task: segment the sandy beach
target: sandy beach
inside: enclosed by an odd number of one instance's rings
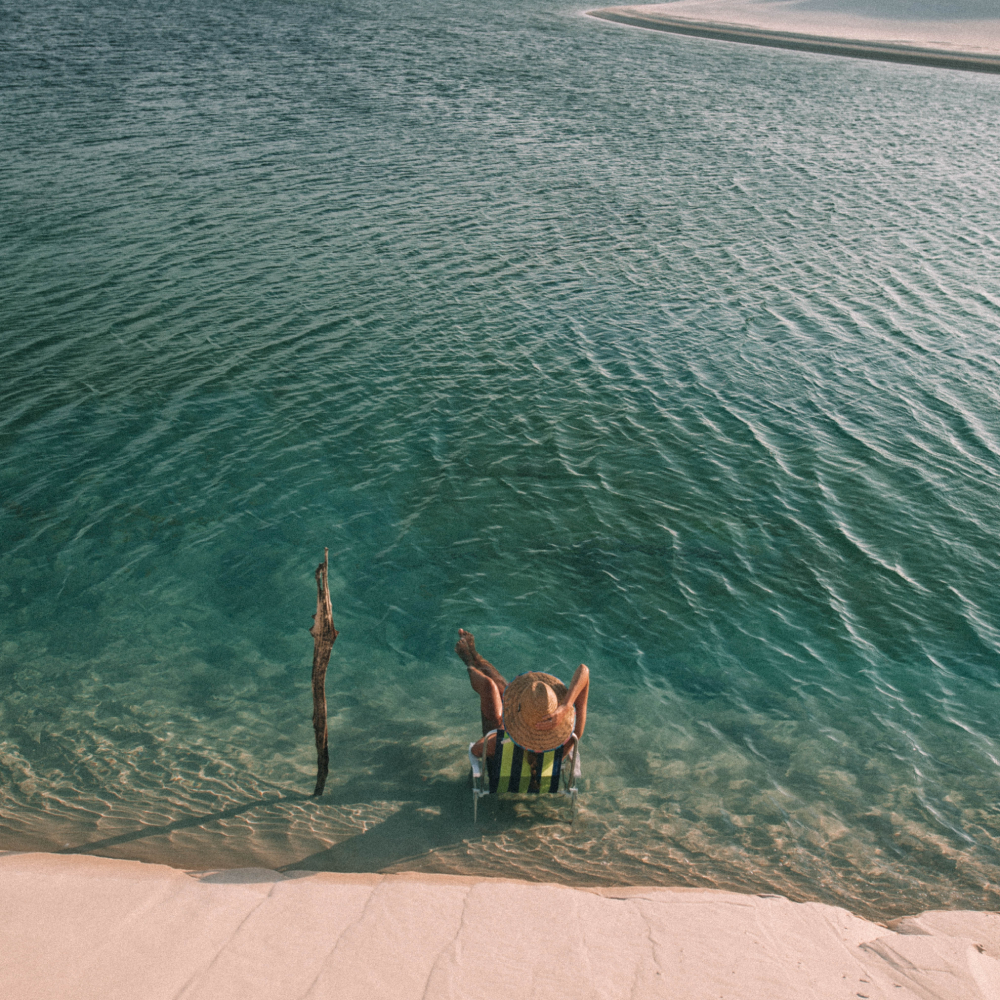
[[[865,58],[985,72],[1000,73],[1000,17],[984,17],[978,7],[965,9],[958,3],[943,17],[916,16],[921,8],[902,7],[896,16],[874,16],[861,12],[850,4],[821,4],[811,0],[679,0],[675,3],[611,7],[587,12],[592,16],[630,25],[709,38]]]
[[[498,997],[548,1000],[626,997],[855,1000],[993,1000],[1000,995],[1000,914],[934,911],[881,925],[821,903],[792,903],[780,897],[687,889],[584,889],[495,879],[422,875],[348,875],[244,869],[190,874],[163,866],[91,857],[9,853],[0,855],[0,995],[13,1000],[111,1000],[336,998],[340,1000],[468,1000]]]

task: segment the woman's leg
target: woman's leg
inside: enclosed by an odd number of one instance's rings
[[[456,652],[467,666],[477,670],[493,681],[502,697],[504,691],[507,685],[505,678],[498,672],[494,666],[477,652],[473,635],[460,627],[459,632],[460,638],[455,648]]]
[[[468,667],[469,678],[473,688],[480,697],[482,731],[484,735],[490,731],[501,727],[502,713],[502,701],[496,685],[493,680],[472,667]]]
[[[466,665],[471,685],[480,697],[482,729],[484,734],[501,726],[502,714],[502,694],[506,687],[507,682],[492,665],[477,653],[473,635],[460,628],[460,638],[455,648],[457,653]]]

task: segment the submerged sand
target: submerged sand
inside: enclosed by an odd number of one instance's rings
[[[494,879],[423,875],[348,875],[243,869],[211,873],[186,873],[163,866],[83,856],[0,854],[0,997],[37,1000],[151,1000],[336,998],[340,1000],[488,1000],[622,998],[817,1000],[821,998],[917,1000],[996,1000],[1000,995],[1000,913],[931,912],[883,926],[829,905],[712,890],[635,888],[590,890]]]
[[[587,12],[596,17],[647,28],[728,40],[858,57],[1000,73],[1000,17],[962,16],[962,4],[956,4],[950,15],[936,18],[907,16],[871,16],[844,5],[818,3],[814,0],[678,0],[674,3],[611,7]]]

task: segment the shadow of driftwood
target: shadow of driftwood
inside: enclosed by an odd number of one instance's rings
[[[397,803],[399,808],[382,821],[323,850],[281,867],[280,871],[304,870],[342,872],[376,872],[428,854],[435,849],[463,842],[520,822],[510,810],[486,810],[477,827],[473,825],[469,777],[457,778],[441,770],[442,751],[425,738],[440,735],[433,729],[416,725],[399,731],[393,740],[343,740],[343,750],[332,747],[330,777],[326,793],[318,799],[304,792],[262,798],[210,813],[186,817],[167,824],[141,827],[132,831],[58,850],[59,854],[88,853],[241,815],[249,811],[294,802],[312,806],[318,811],[330,806],[348,807],[379,802]]]
[[[168,824],[141,827],[137,830],[104,839],[66,848],[53,852],[57,854],[72,854],[85,853],[139,840],[147,837],[165,834],[181,829],[200,826],[206,823],[236,816],[257,808],[293,801],[309,800],[311,796],[304,794],[292,793],[288,795],[256,800],[212,813],[184,818]]]

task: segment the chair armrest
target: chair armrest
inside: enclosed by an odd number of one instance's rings
[[[491,736],[495,736],[498,731],[496,728],[486,733],[483,737],[483,758],[476,758],[471,751],[476,741],[469,744],[469,759],[472,770],[473,776],[478,779],[482,777],[483,771],[483,762],[485,758],[488,741]]]
[[[482,759],[474,756],[472,749],[475,744],[475,741],[469,744],[468,755],[473,776],[478,779],[482,776]]]
[[[569,776],[570,783],[575,784],[575,780],[582,777],[582,769],[579,746],[579,739],[574,733],[572,737],[573,743],[572,749],[568,752],[573,762],[573,767],[572,772]]]

